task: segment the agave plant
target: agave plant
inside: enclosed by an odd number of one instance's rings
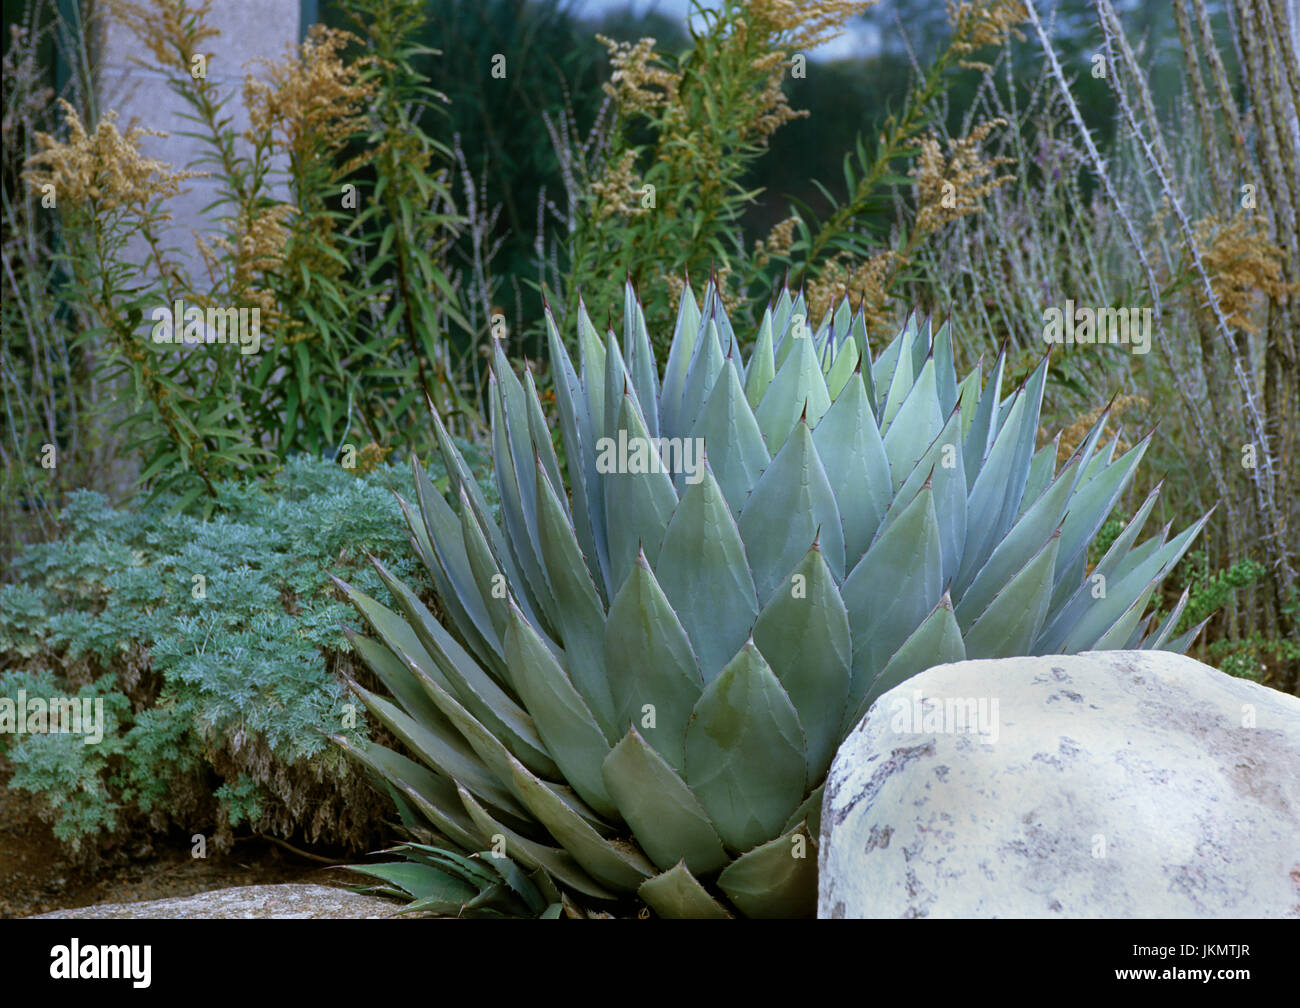
[[[563,465],[530,373],[521,382],[498,347],[490,396],[499,521],[435,413],[435,428],[451,481],[448,501],[416,465],[418,508],[400,501],[444,616],[441,620],[376,561],[397,611],[339,582],[378,636],[352,640],[391,697],[352,685],[368,708],[416,757],[335,738],[388,785],[409,828],[441,845],[508,859],[553,890],[596,901],[636,895],[662,916],[793,916],[813,912],[822,784],[836,748],[877,696],[930,666],[955,660],[1135,647],[1182,650],[1196,632],[1170,641],[1187,595],[1157,627],[1143,612],[1205,519],[1166,542],[1167,530],[1133,546],[1157,496],[1153,493],[1091,571],[1087,548],[1133,475],[1151,435],[1117,456],[1118,434],[1104,440],[1105,414],[1058,472],[1056,442],[1034,449],[1048,361],[1004,398],[1002,353],[984,382],[979,368],[957,381],[950,329],[911,320],[873,360],[863,317],[844,302],[811,330],[802,295],[785,290],[765,312],[746,360],[713,283],[697,303],[687,283],[662,378],[634,290],[626,289],[623,336],[602,339],[580,310],[577,371],[547,311]],[[419,906],[454,906],[454,888],[422,875]]]

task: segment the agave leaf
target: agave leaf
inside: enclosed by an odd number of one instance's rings
[[[499,872],[505,884],[525,905],[530,913],[540,915],[547,909],[547,901],[540,891],[536,883],[511,859],[494,859],[493,867]]]
[[[835,309],[832,327],[832,332],[837,335],[839,340],[843,340],[849,329],[852,317],[852,310],[849,299],[846,295]]]
[[[495,468],[501,502],[500,510],[507,530],[507,541],[513,556],[523,576],[521,586],[529,596],[535,608],[552,615],[557,608],[551,593],[544,566],[536,545],[537,539],[535,481],[530,470],[525,486],[519,481],[517,460],[512,457],[511,421],[505,414],[501,395],[493,388],[489,395],[491,405]]]
[[[1084,578],[1086,555],[1081,555],[1075,562],[1076,570],[1067,573],[1068,583],[1076,585],[1074,592],[1062,603],[1053,602],[1049,610],[1049,620],[1034,647],[1035,654],[1057,653],[1069,628],[1075,625],[1088,605],[1093,588],[1113,580],[1121,564],[1130,556],[1133,543],[1144,525],[1159,495],[1161,487],[1157,485],[1102,558],[1088,577]],[[1058,582],[1062,580],[1058,555]]]
[[[450,635],[405,585],[398,581],[373,557],[372,562],[407,618],[403,620],[359,592],[345,588],[354,603],[380,635],[393,653],[409,655],[419,666],[434,675],[441,673],[440,683],[451,692],[522,760],[536,772],[546,774],[555,766],[540,738],[530,715],[496,684]]]
[[[1141,610],[1128,622],[1134,601],[1141,600],[1144,607],[1155,587],[1168,573],[1181,557],[1209,517],[1209,512],[1190,527],[1154,552],[1133,569],[1107,584],[1105,597],[1097,599],[1089,598],[1087,608],[1065,637],[1064,645],[1068,653],[1086,650],[1098,650],[1097,642],[1114,640],[1110,631],[1127,623],[1128,629],[1121,635],[1126,637],[1136,623]]]
[[[547,790],[594,826],[604,827],[599,817],[615,818],[617,811],[613,805],[592,808],[543,781],[530,771],[511,754],[508,748],[467,711],[458,701],[433,678],[427,675],[407,658],[411,671],[444,718],[452,723],[486,768],[501,782],[510,782],[518,772],[529,780],[529,786],[514,788],[514,794],[536,816],[534,789],[541,788]]]
[[[507,633],[507,659],[516,671],[521,696],[549,752],[566,779],[593,808],[610,809],[614,805],[604,786],[599,767],[610,750],[609,742],[590,709],[545,642],[527,622],[512,603],[510,626]]]
[[[684,863],[678,863],[675,867],[642,883],[637,893],[660,917],[672,919],[729,919],[732,915],[714,899],[692,875]]]
[[[1047,615],[1051,584],[1060,540],[1059,529],[992,600],[964,635],[967,659],[999,658],[1025,654],[1039,635]]]
[[[931,357],[925,363],[915,383],[911,387],[899,408],[894,422],[884,435],[884,446],[889,460],[893,489],[897,492],[944,427],[944,417],[940,414],[934,361]]]
[[[804,337],[792,337],[794,345],[787,359],[780,366],[776,375],[755,412],[755,417],[765,437],[768,451],[776,455],[803,415],[809,425],[815,425],[830,407],[830,398],[811,339]]]
[[[1020,512],[1035,451],[1035,444],[1050,360],[1050,351],[1042,359],[1027,381],[1025,390],[1026,406],[1024,418],[1019,433],[1007,494],[999,520],[999,528],[1003,533],[1011,527]]]
[[[1013,495],[1017,506],[1024,486],[1022,481],[1019,490],[1014,486],[1015,472],[1024,442],[1023,436],[1029,426],[1030,399],[1028,389],[1024,388],[1016,393],[1004,422],[996,434],[992,447],[969,492],[967,516],[967,537],[961,565],[954,583],[954,594],[960,595],[986,561],[1009,527],[1001,524],[1008,512],[1013,519],[1017,509],[1007,504]]]
[[[1150,599],[1164,574],[1152,579],[1151,583],[1138,594],[1121,616],[1090,645],[1085,646],[1087,650],[1109,650],[1130,649],[1128,642],[1137,633],[1140,637],[1142,616]]]
[[[1030,464],[1029,472],[1018,518],[1024,514],[1030,507],[1038,501],[1042,494],[1054,481],[1056,457],[1061,436],[1059,431],[1052,440],[1041,447],[1034,455]]]
[[[817,896],[817,861],[807,827],[801,822],[795,829],[740,856],[719,875],[718,886],[743,914],[753,918],[802,918],[815,916]]]
[[[496,341],[494,348],[494,366],[491,373],[490,387],[495,389],[500,416],[509,444],[509,458],[518,490],[523,514],[529,529],[535,533],[537,504],[532,469],[534,458],[539,449],[533,442],[534,427],[530,415],[525,392],[500,343]],[[548,448],[550,444],[549,429],[543,420],[541,428]],[[498,471],[503,460],[499,454],[494,459]]]
[[[984,461],[991,447],[996,430],[993,426],[993,420],[1001,395],[1001,385],[1005,369],[1007,347],[1004,340],[989,379],[980,394],[966,438],[964,454],[967,484],[973,485],[984,465]],[[977,383],[973,391],[979,392]]]
[[[542,410],[533,376],[531,370],[525,370],[527,419],[529,440],[535,452],[535,457],[539,457],[552,486],[565,487],[562,477],[549,426]],[[572,522],[566,497],[561,501],[566,517]]]
[[[795,811],[787,821],[781,831],[783,835],[788,835],[801,823],[806,824],[810,831],[810,837],[814,845],[818,845],[819,840],[817,834],[819,830],[822,812],[824,786],[824,782],[818,785]]]
[[[510,863],[507,859],[492,859],[491,867],[477,855],[470,857],[423,843],[407,842],[380,853],[401,853],[415,861],[438,869],[463,880],[479,889],[502,882],[501,867]]]
[[[674,770],[682,769],[686,723],[705,686],[687,634],[655,578],[642,552],[633,571],[611,605],[605,627],[605,659],[619,729],[642,719],[648,704],[653,727],[644,727],[654,745]]]
[[[409,623],[366,594],[330,574],[330,579],[348,598],[380,637],[391,653],[396,654],[404,651],[412,655],[425,666],[439,668]],[[391,577],[384,568],[381,576]],[[372,564],[379,564],[373,557]]]
[[[1173,525],[1170,521],[1143,543],[1135,547],[1119,559],[1109,580],[1117,583],[1142,566],[1168,541],[1168,534]]]
[[[536,818],[594,879],[617,890],[630,890],[655,873],[654,866],[635,849],[627,845],[618,846],[602,837],[593,826],[559,796],[530,774],[517,761],[511,760],[511,768],[514,785]]]
[[[758,614],[758,604],[752,577],[740,534],[714,477],[706,463],[703,480],[686,489],[669,524],[655,569],[655,577],[688,635],[706,683],[712,680],[743,644]]]
[[[711,467],[727,501],[733,518],[737,517],[743,504],[757,482],[760,474],[771,461],[760,430],[741,387],[735,364],[728,359],[690,435],[703,442]],[[688,474],[682,474],[676,482],[679,488],[684,488]]]
[[[891,522],[915,497],[926,482],[932,487],[936,518],[939,524],[942,565],[940,580],[949,585],[958,570],[965,545],[967,497],[964,467],[961,462],[959,430],[963,419],[955,409],[941,430],[928,447],[891,501],[881,526]]]
[[[605,348],[588,314],[584,303],[579,296],[578,320],[581,381],[588,404],[588,411],[593,443],[605,434],[604,378],[606,369]]]
[[[444,720],[439,710],[424,693],[419,683],[403,663],[389,648],[378,642],[358,634],[345,625],[342,630],[352,647],[408,714],[420,720],[431,721],[440,726]],[[431,662],[430,675],[441,678],[440,672]]]
[[[596,484],[594,438],[582,389],[553,319],[548,308],[546,318],[552,367],[556,372],[554,384],[566,457],[566,466],[572,491],[572,509],[577,536],[584,555],[592,559],[596,566],[593,574],[603,598],[607,599],[612,589],[608,588],[609,572],[602,491]]]
[[[835,498],[843,527],[846,567],[851,567],[864,553],[889,506],[889,464],[869,400],[869,394],[860,373],[853,376],[813,431],[813,440]]]
[[[474,507],[477,520],[487,532],[491,540],[494,553],[502,564],[507,574],[514,583],[522,583],[522,576],[511,564],[507,545],[501,531],[491,519],[491,512],[482,491],[463,457],[448,434],[436,410],[429,404],[435,433],[447,473],[452,480],[457,492],[462,488],[466,490]],[[420,485],[418,463],[413,463],[417,471],[417,489]]]
[[[1140,646],[1140,650],[1160,650],[1173,633],[1190,596],[1190,586],[1187,586],[1174,607],[1161,623],[1158,628],[1142,641]]]
[[[657,558],[661,542],[678,499],[671,477],[663,470],[660,457],[648,440],[649,435],[629,397],[624,396],[617,431],[609,435],[620,442],[616,448],[610,445],[611,455],[615,449],[622,454],[624,436],[629,450],[641,454],[629,456],[629,463],[639,456],[645,464],[644,471],[619,472],[616,465],[601,464],[605,498],[612,591],[617,592],[632,569],[638,550],[643,548],[652,562]]]
[[[555,491],[548,482],[544,469],[539,463],[535,471],[536,491],[539,504],[539,532],[542,557],[547,566],[557,607],[551,619],[562,637],[568,675],[611,742],[618,737],[613,702],[604,666],[604,634],[605,612],[587,569],[576,539]]]
[[[950,321],[945,321],[933,335],[932,351],[935,364],[940,414],[947,417],[955,408],[959,397],[952,343],[952,327]]]
[[[739,342],[736,337],[734,330],[722,300],[722,295],[715,282],[711,280],[709,285],[713,288],[714,294],[710,316],[715,322],[718,329],[720,345],[723,351],[724,356],[730,358],[738,358],[740,351]]]
[[[561,902],[562,897],[559,889],[552,878],[543,870],[538,869],[528,876],[529,881],[534,885],[539,893],[547,902],[548,906],[557,905]],[[495,859],[500,862],[506,859]]]
[[[775,376],[775,360],[773,346],[773,322],[771,309],[765,309],[759,328],[752,354],[744,369],[744,391],[747,403],[752,410],[756,408]]]
[[[776,591],[759,616],[753,631],[753,641],[782,685],[797,713],[805,732],[810,779],[816,780],[825,775],[841,738],[838,732],[847,705],[851,675],[852,645],[848,616],[831,572],[815,543],[797,566],[789,582]]]
[[[912,343],[912,351],[913,359],[912,368],[914,374],[919,374],[926,360],[932,356],[933,339],[932,334],[932,319],[928,316],[921,316],[914,310],[913,315],[917,317],[917,334]]]
[[[869,341],[867,335],[864,309],[860,305],[851,324],[850,337],[857,346],[860,364],[857,370],[861,374],[874,420],[877,406],[877,395],[873,380],[873,371]]]
[[[801,293],[798,298],[791,306],[791,311],[780,328],[774,328],[775,340],[775,366],[778,374],[793,352],[798,348],[800,340],[812,337],[812,321],[808,316],[808,309]]]
[[[527,810],[487,769],[458,734],[441,735],[428,726],[411,718],[392,703],[354,683],[350,683],[351,689],[374,715],[381,722],[412,751],[416,753],[429,765],[503,812],[526,821],[528,817]]]
[[[424,904],[420,909],[437,910],[454,912],[479,893],[477,889],[464,881],[434,867],[407,861],[389,863],[349,865],[347,870],[381,880]]]
[[[832,401],[838,398],[844,388],[857,371],[861,359],[856,342],[851,339],[846,339],[835,354],[833,363],[826,375],[827,388]]]
[[[957,621],[966,631],[988,606],[994,597],[1041,547],[1061,524],[1078,472],[1078,459],[1065,468],[1049,490],[1025,513],[997,546],[988,560],[966,590],[960,594],[956,610]]]
[[[748,850],[774,834],[805,795],[806,769],[804,734],[796,712],[782,686],[752,641],[747,641],[735,657],[706,688],[687,727],[685,753],[686,781],[711,818],[725,844],[733,850]]]
[[[844,575],[845,551],[840,515],[830,484],[815,447],[808,425],[801,420],[771,464],[763,473],[742,510],[738,525],[753,574],[757,597],[765,603],[776,590],[788,585],[790,575],[816,537],[820,541],[824,558],[838,581]]]
[[[451,585],[451,571],[463,572],[459,551],[464,546],[450,530],[459,519],[417,461],[412,460],[420,514],[418,518],[398,495],[412,533],[416,540],[426,567],[431,573],[440,594],[461,589]],[[523,577],[497,524],[492,520],[479,488],[473,479],[458,479],[451,482],[458,498],[469,500],[476,524],[486,536],[494,559],[511,584],[523,585]],[[468,614],[462,605],[449,606],[449,612],[455,617]],[[537,617],[528,605],[524,610],[532,621]],[[457,449],[449,441],[443,457]],[[439,538],[435,547],[435,535]]]
[[[959,409],[963,419],[960,435],[964,462],[974,418],[978,408],[980,389],[980,381],[982,362],[982,357],[969,374],[962,380],[957,389]],[[968,482],[970,478],[971,468],[966,468]]]
[[[1181,635],[1168,642],[1161,650],[1181,654],[1185,652],[1196,639],[1212,617],[1207,617],[1206,619]]]
[[[778,337],[784,334],[790,322],[794,303],[790,289],[787,285],[782,285],[776,300],[771,309],[773,334]]]
[[[696,875],[711,872],[726,864],[728,859],[716,830],[697,798],[668,763],[633,729],[612,749],[603,766],[604,781],[623,818],[648,856],[660,869],[666,870],[682,860]]]
[[[399,792],[452,842],[466,849],[476,849],[482,841],[476,826],[466,815],[451,782],[408,758],[376,744],[362,741],[357,745],[343,735],[330,735],[331,740],[352,758]]]
[[[604,403],[605,413],[603,428],[607,436],[614,437],[620,424],[622,409],[626,401],[630,402],[638,415],[643,427],[647,426],[645,409],[636,397],[630,374],[623,359],[615,333],[611,329],[606,336],[605,371],[604,375],[605,389]]]
[[[1074,453],[1082,459],[1081,486],[1109,463],[1109,455],[1095,466],[1091,463],[1097,456],[1097,448],[1113,407],[1113,400],[1102,411],[1084,439]],[[1113,453],[1114,441],[1110,447]]]
[[[890,658],[884,667],[871,683],[849,718],[840,726],[843,737],[852,731],[877,699],[891,689],[921,672],[939,665],[965,660],[967,655],[961,632],[954,615],[950,598],[946,593],[931,612]]]
[[[717,325],[706,313],[702,336],[696,346],[694,355],[685,381],[678,421],[682,430],[690,430],[694,425],[699,414],[721,371],[725,357],[720,345]]]
[[[694,353],[700,326],[701,314],[688,282],[683,287],[679,305],[675,331],[666,365],[660,395],[660,412],[662,427],[667,436],[680,436],[688,429],[681,416],[682,397],[684,393],[686,378]]]
[[[880,428],[883,434],[887,434],[905,399],[917,380],[917,373],[915,369],[913,349],[917,340],[917,326],[914,314],[910,319],[900,335],[899,356],[887,385],[880,381],[877,375],[877,387],[886,389],[885,401],[881,409]]]
[[[569,852],[561,848],[553,848],[529,839],[515,832],[492,817],[465,788],[458,785],[457,790],[466,811],[481,833],[490,838],[494,851],[499,844],[504,848],[504,856],[516,861],[527,870],[542,870],[576,891],[597,899],[614,899],[616,895],[589,876]]]
[[[928,483],[893,521],[887,525],[844,582],[841,591],[853,630],[853,676],[849,705],[859,700],[896,650],[931,611],[943,593],[940,532]],[[893,571],[891,578],[881,578],[880,571]]]
[[[907,321],[872,364],[871,369],[876,396],[873,407],[879,415],[892,388],[900,360],[906,360],[909,371],[912,357],[910,340],[915,336],[915,318],[910,316]],[[911,376],[909,372],[907,379],[910,384]],[[901,393],[898,401],[901,406]]]
[[[434,585],[467,646],[481,663],[503,681],[508,681],[499,641],[478,584],[473,581],[474,571],[466,551],[460,519],[427,479],[423,471],[418,470],[416,486],[423,520],[418,521],[406,510],[408,521]]]
[[[491,625],[491,636],[483,634],[494,654],[501,656],[504,652],[504,634],[507,623],[505,599],[510,582],[492,554],[487,538],[479,525],[463,488],[460,495],[460,516],[462,540],[468,565],[476,585],[488,587],[485,595],[481,586],[475,591]],[[503,668],[502,672],[508,676],[508,670]]]
[[[644,407],[647,426],[651,437],[660,437],[657,405],[659,397],[657,366],[651,349],[644,312],[629,277],[625,285],[624,300],[624,356],[629,365],[632,382],[638,402]],[[562,486],[557,479],[555,485]]]
[[[1067,570],[1079,556],[1086,554],[1087,545],[1096,535],[1133,475],[1150,442],[1149,435],[1087,483],[1082,482],[1072,498],[1062,532],[1061,557]],[[1052,601],[1055,606],[1072,592],[1075,586],[1063,581],[1056,583]]]

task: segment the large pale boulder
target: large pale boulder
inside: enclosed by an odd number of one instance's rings
[[[883,695],[840,747],[826,783],[819,855],[819,917],[925,917],[1198,918],[1300,917],[1300,699],[1225,674],[1184,656],[1161,652],[1092,652],[1080,655],[961,662],[932,668]]]

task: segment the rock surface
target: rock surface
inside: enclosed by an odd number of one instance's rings
[[[882,695],[837,752],[826,787],[819,859],[819,917],[1219,918],[1300,917],[1300,699],[1233,677],[1180,655],[1161,652],[1092,652],[1081,655],[962,662],[933,668]]]
[[[312,884],[280,884],[227,888],[189,896],[133,903],[104,904],[54,911],[30,919],[371,919],[392,917],[401,904],[381,898],[353,893],[344,889]]]

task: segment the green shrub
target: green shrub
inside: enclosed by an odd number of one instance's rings
[[[340,601],[325,572],[342,568],[382,599],[388,594],[365,560],[368,551],[408,574],[413,570],[392,489],[414,500],[408,472],[384,466],[357,477],[333,464],[298,457],[266,485],[218,484],[218,512],[210,521],[170,512],[166,498],[141,511],[113,509],[98,493],[76,492],[61,515],[62,537],[24,550],[0,595],[0,695],[102,697],[110,724],[101,743],[87,746],[77,735],[0,734],[0,750],[14,767],[10,786],[38,794],[59,838],[89,857],[92,838],[107,840],[128,830],[182,828],[228,845],[233,827],[358,847],[369,841],[383,811],[373,794],[320,735],[321,729],[369,738],[371,729],[359,712],[353,727],[339,674],[357,674],[341,624],[354,624],[351,608]],[[485,461],[467,445],[477,468]]]

